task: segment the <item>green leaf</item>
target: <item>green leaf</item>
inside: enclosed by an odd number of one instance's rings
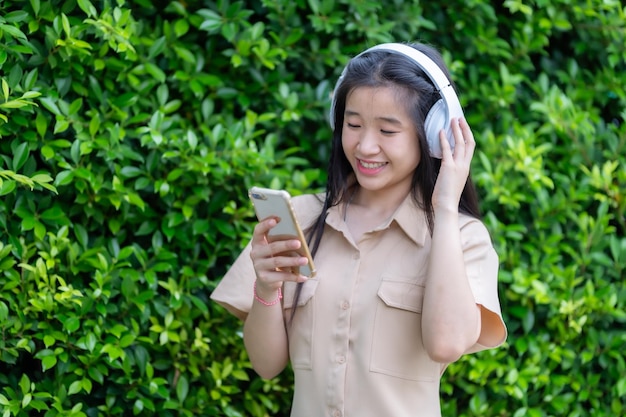
[[[126,179],[135,177],[144,174],[143,170],[137,167],[131,166],[126,166],[121,169],[120,173],[122,177]]]
[[[40,8],[40,0],[30,0],[31,7],[32,7],[34,12],[36,16],[39,14]]]
[[[136,415],[140,414],[144,409],[144,404],[142,400],[140,399],[136,399],[133,405],[133,414]]]
[[[77,393],[81,391],[82,387],[82,381],[80,380],[76,380],[70,384],[68,391],[68,395],[72,395]]]
[[[82,108],[83,102],[82,98],[78,98],[71,103],[69,108],[68,111],[68,116],[76,115],[81,108]]]
[[[4,180],[6,181],[2,181],[2,183],[0,186],[0,196],[2,196],[7,195],[11,193],[15,190],[17,185],[16,181],[12,180]]]
[[[50,182],[52,182],[52,178],[50,175],[46,174],[36,174],[29,178],[33,181],[38,184],[42,184]]]
[[[41,213],[40,217],[45,220],[49,220],[51,221],[58,220],[64,218],[65,218],[65,214],[60,205],[56,205]]]
[[[17,38],[22,40],[26,40],[27,38],[25,34],[20,30],[17,28],[13,26],[0,23],[0,33],[4,32],[5,33],[13,37],[13,38]],[[7,97],[6,94],[5,97]]]
[[[81,382],[82,387],[84,391],[88,394],[92,392],[93,386],[93,385],[90,379],[84,378]]]
[[[80,151],[80,142],[79,140],[75,140],[72,144],[70,154],[73,162],[77,165],[79,164],[81,154]]]
[[[56,340],[53,336],[49,335],[45,335],[43,340],[44,342],[45,347],[48,348],[51,346],[52,346],[55,344]]]
[[[183,375],[182,374],[177,383],[176,390],[177,396],[180,403],[183,403],[187,397],[189,390],[189,384],[187,378]]]
[[[26,395],[28,393],[31,391],[31,383],[29,378],[26,374],[22,374],[19,384],[22,394]]]
[[[28,91],[26,92],[19,98],[27,100],[41,96],[41,93],[37,91]]]
[[[28,407],[31,402],[32,398],[32,394],[30,393],[28,393],[23,396],[21,404],[22,408],[24,408]]]
[[[101,123],[99,115],[96,114],[94,117],[92,117],[89,123],[89,132],[91,136],[96,136],[100,128]]]
[[[87,229],[82,225],[78,223],[74,223],[74,235],[76,236],[76,240],[81,244],[83,248],[88,248],[89,246],[89,234],[87,233]]]
[[[7,82],[3,77],[2,80],[2,90],[5,102],[6,101],[9,99],[9,86]]]
[[[62,114],[59,108],[53,99],[49,97],[42,97],[39,101],[43,106],[45,108],[52,113],[57,116],[62,116]]]
[[[43,357],[41,361],[42,363],[42,371],[46,372],[48,370],[52,368],[56,365],[57,361],[57,357],[53,355],[54,356],[49,356]]]
[[[183,36],[189,32],[190,26],[187,20],[183,19],[178,19],[180,20],[177,20],[174,26],[174,31],[177,37],[179,37],[179,38]]]
[[[13,170],[18,171],[26,162],[30,154],[29,144],[28,142],[24,142],[17,146],[14,152],[12,168]]]
[[[196,56],[189,50],[184,48],[178,47],[174,47],[174,50],[177,56],[187,63],[194,64],[197,62]]]
[[[145,67],[148,73],[161,83],[165,82],[166,78],[165,74],[160,68],[155,65],[151,63],[147,63],[146,62]]]
[[[206,9],[202,9],[197,12],[204,20],[200,25],[199,29],[210,32],[217,32],[221,27],[223,22],[222,17],[215,12],[211,10]]]
[[[195,296],[189,296],[192,302],[203,314],[207,314],[208,312],[208,307],[204,301]]]
[[[74,178],[74,174],[73,171],[67,170],[58,173],[54,181],[54,183],[57,187],[67,185],[71,183]]]
[[[78,0],[78,4],[81,9],[82,10],[86,13],[88,17],[97,17],[97,11],[96,9],[89,0]]]
[[[191,130],[190,129],[187,133],[187,141],[189,145],[192,150],[195,150],[198,144],[198,139],[195,133]]]
[[[9,315],[9,310],[7,306],[4,302],[0,301],[0,324],[4,323],[7,319]]]
[[[26,21],[29,17],[29,13],[23,10],[19,10],[17,11],[12,11],[8,13],[4,14],[3,18],[8,22],[15,23]]]
[[[152,59],[162,54],[165,49],[166,45],[166,38],[163,36],[154,41],[152,45],[151,46],[150,45],[148,58]]]
[[[104,384],[104,376],[100,370],[95,367],[89,367],[87,370],[88,375],[96,382],[100,384]]]
[[[43,114],[38,112],[35,121],[36,128],[38,135],[39,133],[40,138],[44,138],[48,128],[48,120]]]
[[[69,20],[66,14],[61,12],[61,16],[62,26],[65,33],[68,38],[72,38],[71,28]]]

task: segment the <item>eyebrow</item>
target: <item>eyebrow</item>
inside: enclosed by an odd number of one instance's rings
[[[402,122],[398,119],[390,116],[381,116],[383,117],[378,117],[375,119],[380,120],[394,125],[401,126],[402,126]],[[353,116],[359,116],[359,113],[354,111],[348,110],[346,109],[344,113],[345,118],[346,117]]]

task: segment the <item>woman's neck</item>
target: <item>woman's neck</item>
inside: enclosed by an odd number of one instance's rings
[[[400,190],[396,189],[386,190],[377,190],[371,191],[358,186],[356,186],[353,192],[349,197],[350,205],[358,206],[375,215],[386,218],[392,215],[402,203],[410,193],[410,190]]]
[[[369,191],[360,187],[356,186],[348,198],[344,207],[344,220],[353,238],[357,244],[365,233],[369,232],[379,227],[387,222],[406,198],[409,193],[390,193],[379,191]]]

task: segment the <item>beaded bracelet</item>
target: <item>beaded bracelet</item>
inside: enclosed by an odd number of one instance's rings
[[[254,283],[254,298],[262,304],[266,306],[272,306],[278,303],[279,303],[283,296],[282,297],[282,292],[280,286],[278,289],[278,294],[276,299],[270,302],[265,301],[265,300],[258,296],[256,288],[256,280]]]

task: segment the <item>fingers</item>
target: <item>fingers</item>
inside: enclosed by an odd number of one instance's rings
[[[445,129],[441,129],[439,133],[439,137],[441,149],[442,151],[442,161],[444,162],[450,160],[452,157],[452,152],[447,137]]]
[[[464,118],[457,119],[452,119],[450,125],[454,139],[455,146],[453,155],[444,130],[440,130],[440,140],[444,162],[448,160],[453,156],[455,161],[460,162],[471,160],[475,149],[475,141],[470,126]]]
[[[259,257],[255,257],[255,253],[251,251],[251,255],[257,279],[263,285],[268,287],[277,288],[281,286],[283,281],[304,282],[308,278],[299,274],[299,268],[307,263],[307,259],[305,257],[285,255],[286,256]]]
[[[264,242],[267,243],[266,236],[271,229],[276,226],[277,222],[276,218],[271,217],[260,222],[255,226],[253,234],[252,243],[260,244]]]
[[[469,156],[471,160],[476,145],[474,137],[471,129],[465,118],[457,119],[456,128],[459,130],[460,136],[463,140],[462,140],[465,151],[465,156]],[[455,140],[457,137],[455,134]]]
[[[296,252],[301,246],[301,242],[296,239],[291,239],[277,240],[272,242],[268,241],[267,236],[269,232],[277,223],[276,219],[270,218],[258,223],[255,227],[252,240],[250,256],[252,260],[259,285],[267,289],[276,289],[280,287],[283,281],[289,281],[302,282],[308,279],[298,273],[299,267],[305,265],[308,261],[306,257],[302,257]]]
[[[453,136],[455,140],[455,160],[459,161],[458,160],[464,157],[465,151],[466,140],[464,136],[460,126],[459,119],[452,119],[451,122],[451,129],[453,133]]]

